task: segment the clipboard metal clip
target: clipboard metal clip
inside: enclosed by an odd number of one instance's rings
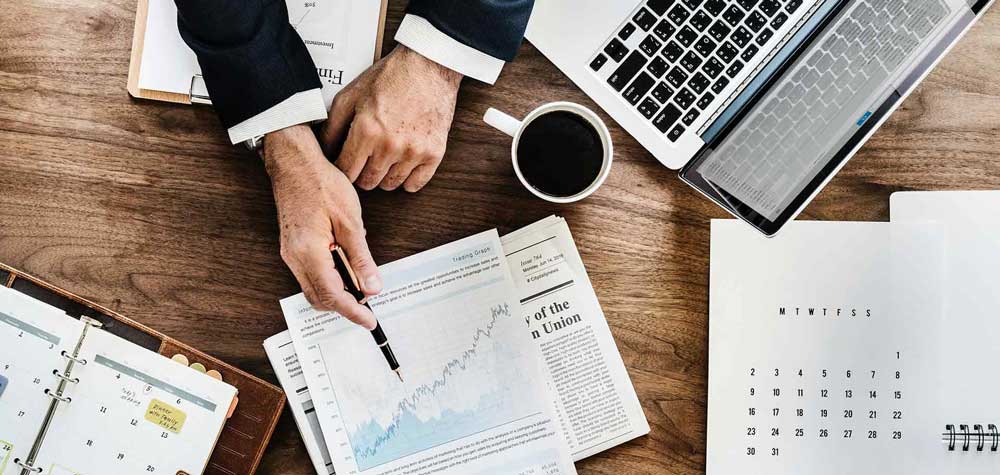
[[[211,105],[212,102],[208,94],[207,86],[202,75],[200,74],[196,74],[192,76],[189,91],[190,103]]]

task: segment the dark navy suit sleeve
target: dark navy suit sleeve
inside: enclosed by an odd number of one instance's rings
[[[178,10],[178,22],[181,36],[196,54],[214,107],[226,128],[230,128],[278,104],[296,93],[322,87],[314,64],[302,40],[289,24],[286,0],[175,0]]]
[[[513,60],[521,43],[535,0],[411,0],[406,12],[425,18],[436,28],[459,42],[496,58],[506,61]]]

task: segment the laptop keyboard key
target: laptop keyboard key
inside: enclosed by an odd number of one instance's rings
[[[703,31],[713,22],[713,18],[700,9],[692,16],[689,23],[698,31]]]
[[[638,107],[637,109],[642,115],[648,119],[652,119],[656,112],[660,109],[660,105],[655,101],[651,98],[646,98]]]
[[[714,78],[718,77],[721,72],[725,70],[725,65],[721,61],[715,57],[711,57],[711,58],[707,60],[702,69],[710,78]]]
[[[771,28],[776,30],[780,28],[787,21],[789,17],[784,13],[780,13],[772,19],[770,24]]]
[[[599,71],[603,65],[607,62],[608,59],[606,55],[602,54],[598,54],[592,61],[590,64],[591,69],[595,71]]]
[[[736,77],[743,68],[744,64],[739,61],[735,61],[730,67],[727,71],[726,74],[731,77]]]
[[[690,51],[681,59],[681,65],[690,72],[696,71],[703,61],[699,56]]]
[[[708,0],[705,4],[704,9],[713,16],[719,16],[722,11],[724,10],[727,5],[726,0]]]
[[[664,42],[668,40],[673,34],[676,30],[676,28],[666,20],[661,20],[658,25],[654,28],[653,33],[657,35]]]
[[[711,82],[705,75],[700,72],[694,74],[691,78],[688,83],[689,87],[697,94],[700,94],[706,90],[709,86]]]
[[[760,9],[763,13],[769,17],[773,16],[776,11],[780,10],[781,6],[777,0],[763,0],[760,4]]]
[[[717,41],[720,42],[724,40],[728,36],[732,29],[721,20],[718,20],[709,30],[709,35]]]
[[[758,12],[755,11],[749,15],[750,16],[746,19],[745,24],[753,31],[759,31],[763,26],[767,24],[767,19],[762,15]]]
[[[681,118],[682,112],[674,104],[667,104],[660,113],[653,121],[654,126],[662,133],[666,133],[674,123],[675,123]]]
[[[704,110],[711,105],[711,103],[715,100],[715,96],[711,93],[705,93],[703,97],[700,99],[696,105],[698,108]]]
[[[695,50],[700,54],[705,57],[710,56],[717,46],[717,43],[710,38],[706,35],[701,37],[695,45]]]
[[[684,26],[676,36],[677,41],[681,43],[685,47],[690,46],[698,37],[698,33],[696,32],[688,26]]]
[[[684,48],[679,45],[674,41],[670,41],[662,50],[661,54],[667,61],[671,63],[675,63],[680,57],[684,52]]]
[[[688,111],[683,118],[682,121],[683,124],[688,126],[692,124],[696,120],[700,113],[697,109],[692,108],[692,109]]]
[[[670,11],[667,16],[669,19],[679,26],[684,24],[685,20],[690,16],[690,12],[681,5],[677,3]]]
[[[633,34],[636,29],[635,25],[631,23],[627,23],[618,33],[618,37],[623,41],[627,40]]]
[[[647,60],[639,51],[633,51],[628,57],[608,79],[608,83],[617,91],[621,91],[642,68],[646,64]]]
[[[686,88],[681,88],[676,95],[673,100],[683,109],[687,109],[696,99],[695,95]]]
[[[675,142],[684,134],[685,130],[684,126],[678,125],[669,132],[667,136],[670,141]]]
[[[650,9],[654,12],[659,16],[662,16],[673,2],[670,0],[649,0],[646,5]]]
[[[608,45],[604,49],[605,53],[616,62],[621,62],[621,60],[625,58],[628,53],[628,50],[624,44],[620,41],[618,39],[612,38]]]
[[[662,44],[654,35],[650,34],[640,43],[639,48],[649,56],[655,55],[660,48],[661,48]]]
[[[718,49],[717,54],[722,61],[727,64],[733,60],[739,54],[739,50],[729,42],[726,42]]]
[[[731,5],[727,11],[723,14],[723,18],[731,25],[734,27],[740,23],[746,14],[736,5]]]
[[[769,28],[765,28],[764,30],[760,31],[755,39],[756,43],[762,46],[766,44],[768,40],[770,40],[773,35],[773,31]]]
[[[731,36],[732,41],[739,47],[742,48],[748,44],[753,38],[753,34],[741,25]]]
[[[657,19],[658,18],[644,8],[642,8],[634,15],[633,20],[643,31],[649,31],[649,29],[653,27]]]
[[[688,74],[683,71],[680,67],[674,67],[672,71],[667,75],[666,79],[669,84],[676,88],[680,87],[686,82],[688,78]]]
[[[692,10],[696,10],[703,0],[682,0],[682,1],[686,6]]]
[[[801,0],[789,0],[784,9],[790,14],[794,13],[802,4],[804,2]]]
[[[746,62],[748,62],[759,52],[759,48],[754,45],[750,45],[741,55],[741,59]]]
[[[654,57],[647,67],[647,69],[654,77],[659,78],[665,74],[669,68],[669,64],[661,57]]]
[[[623,95],[629,103],[634,105],[638,103],[641,98],[654,86],[656,81],[649,75],[645,72],[641,72],[632,83],[625,91]]]
[[[673,89],[664,82],[660,82],[652,91],[651,96],[661,103],[667,102],[674,92]]]
[[[716,94],[720,93],[728,86],[729,82],[728,78],[724,76],[720,76],[720,77],[716,79],[711,88],[712,92]]]

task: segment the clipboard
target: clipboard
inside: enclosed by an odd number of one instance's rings
[[[220,371],[225,382],[237,388],[239,399],[224,426],[204,474],[209,475],[247,475],[255,473],[284,408],[286,397],[280,388],[190,346],[120,314],[75,295],[0,262],[0,284],[65,311],[69,316],[100,327],[110,333],[168,358],[178,354],[183,355],[191,362],[201,363],[206,369]]]
[[[183,104],[211,104],[211,100],[208,95],[207,88],[201,75],[194,75],[191,79],[191,84],[187,94],[145,89],[139,88],[139,80],[149,9],[149,0],[138,0],[137,5],[129,67],[127,89],[130,95],[136,98]],[[373,61],[381,59],[387,9],[387,0],[381,0]]]

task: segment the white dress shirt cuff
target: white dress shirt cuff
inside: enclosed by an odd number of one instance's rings
[[[296,93],[278,104],[232,127],[228,131],[231,142],[235,145],[255,137],[296,125],[324,120],[328,117],[321,89],[317,88]]]
[[[491,56],[464,44],[452,38],[439,30],[423,17],[411,14],[406,14],[395,36],[395,40],[431,60],[445,67],[469,77],[482,81],[491,85],[495,83],[505,63],[503,60]]]

